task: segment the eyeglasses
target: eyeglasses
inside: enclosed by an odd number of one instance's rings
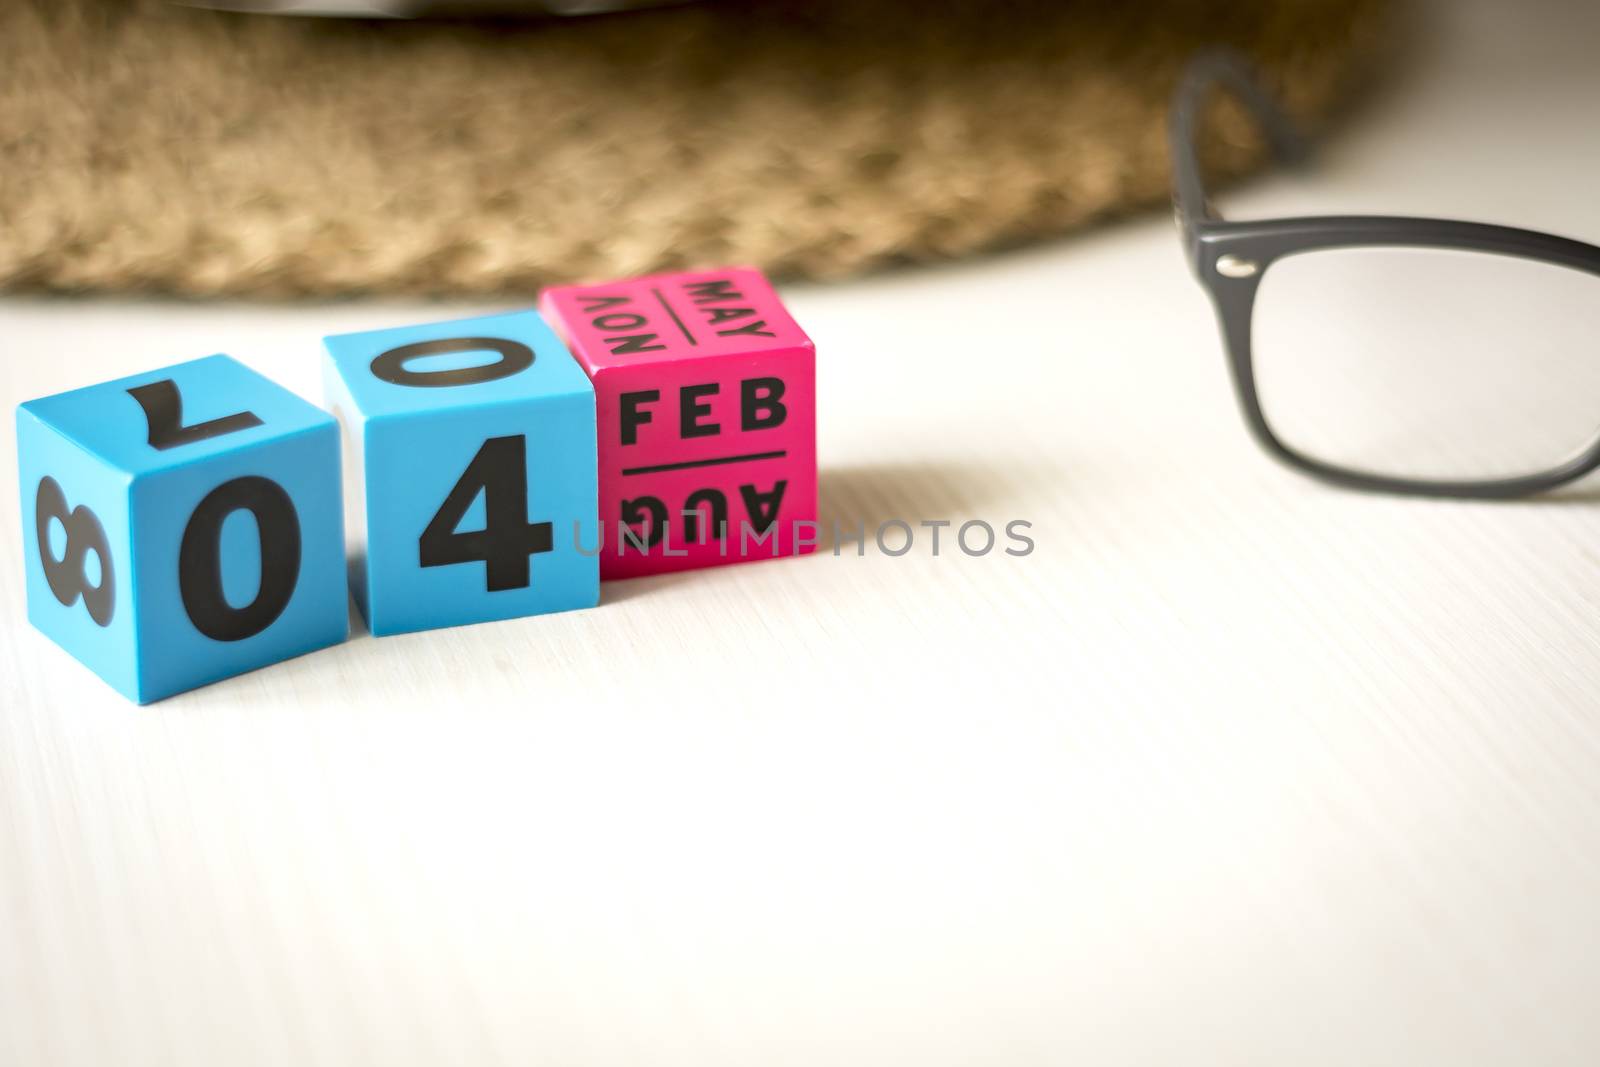
[[[1496,225],[1433,219],[1356,216],[1227,221],[1216,215],[1206,196],[1197,146],[1203,107],[1214,88],[1229,90],[1260,125],[1275,156],[1290,162],[1303,156],[1303,143],[1239,56],[1211,51],[1194,59],[1177,89],[1170,133],[1177,218],[1187,259],[1215,306],[1242,411],[1253,434],[1269,452],[1296,468],[1336,484],[1360,489],[1444,497],[1505,498],[1550,489],[1600,468],[1600,249],[1575,240]]]

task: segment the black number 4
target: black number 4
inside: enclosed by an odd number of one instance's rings
[[[480,448],[425,529],[419,541],[420,566],[431,567],[481,561],[486,564],[486,589],[492,592],[530,586],[530,555],[552,551],[553,531],[551,522],[529,523],[527,515],[526,445],[524,435],[489,438]],[[483,530],[459,533],[455,530],[480,491],[485,497],[485,522]]]

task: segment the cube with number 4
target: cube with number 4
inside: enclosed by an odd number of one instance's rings
[[[326,397],[345,433],[347,524],[354,547],[350,582],[373,635],[382,635],[595,606],[599,595],[597,481],[594,392],[587,376],[537,313],[528,312],[328,337],[324,377]]]
[[[218,355],[25,403],[17,411],[25,574],[30,621],[130,699],[146,702],[344,640],[348,628],[336,424],[326,413],[229,358]]]

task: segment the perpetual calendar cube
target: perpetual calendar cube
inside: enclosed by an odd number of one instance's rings
[[[766,278],[751,268],[656,276],[599,285],[553,288],[544,293],[540,304],[593,381],[597,395],[601,519],[608,541],[602,556],[601,577],[619,578],[809,551],[817,537],[817,483],[814,346],[783,307]]]
[[[373,635],[382,635],[595,606],[599,592],[594,392],[586,375],[536,311],[328,337],[324,377],[326,398],[343,427],[347,451],[346,516],[354,549],[350,582]]]
[[[327,414],[224,355],[218,355],[25,403],[16,412],[28,615],[34,625],[133,701],[147,702],[344,640],[348,615],[340,499],[339,443],[335,423]]]

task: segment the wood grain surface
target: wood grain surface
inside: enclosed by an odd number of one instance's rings
[[[368,637],[139,710],[127,704],[25,624],[12,440],[0,446],[0,1064],[655,1064],[1589,1064],[1600,1044],[1600,512],[1593,483],[1549,499],[1501,505],[1424,502],[1335,492],[1276,467],[1249,440],[1235,411],[1211,317],[1166,219],[1149,217],[1053,248],[785,296],[819,344],[823,516],[841,520],[1029,520],[1037,549],[1027,557],[853,551],[609,585],[594,611],[376,640]],[[1414,62],[1303,175],[1267,180],[1229,199],[1236,214],[1359,210],[1488,218],[1600,241],[1594,7],[1440,2]],[[479,310],[414,304],[283,307],[0,301],[0,400],[22,399],[221,349],[314,397],[321,334]]]

